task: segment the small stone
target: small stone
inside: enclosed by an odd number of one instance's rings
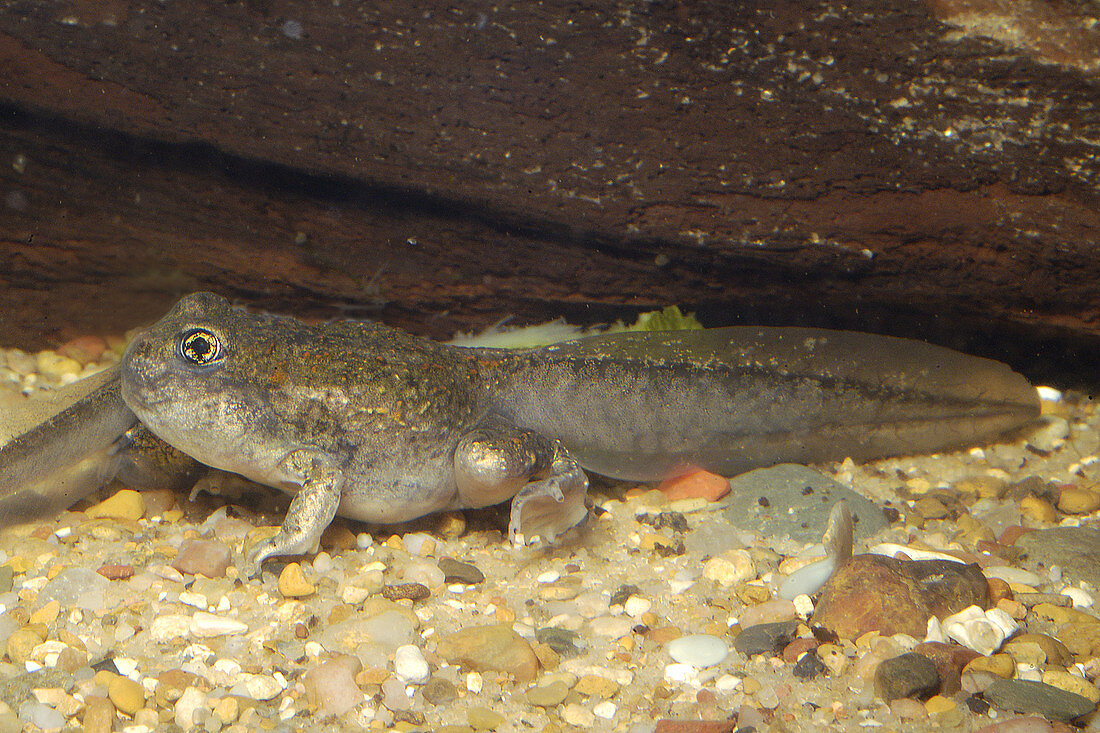
[[[825,666],[816,653],[812,651],[808,651],[801,656],[794,666],[792,671],[795,677],[806,680],[815,678],[825,670]]]
[[[9,636],[6,643],[6,650],[11,661],[17,664],[22,664],[31,658],[34,648],[44,640],[42,635],[32,628],[25,627],[14,630]]]
[[[978,567],[944,560],[925,560],[905,561],[880,555],[857,555],[833,574],[825,584],[812,618],[813,625],[824,627],[842,638],[855,639],[868,632],[878,631],[885,635],[904,633],[917,638],[925,637],[929,616],[946,617],[973,605],[988,607],[990,603],[988,582]]]
[[[573,687],[574,691],[586,697],[592,697],[602,699],[609,699],[615,696],[619,692],[620,686],[618,682],[602,675],[588,674],[579,678],[577,682]]]
[[[434,677],[427,682],[422,689],[422,695],[425,701],[434,705],[445,705],[452,702],[458,698],[458,692],[454,684],[447,680],[441,677]]]
[[[422,684],[428,681],[430,674],[429,666],[418,646],[410,645],[402,645],[395,651],[394,660],[394,669],[397,676],[406,682],[413,684]]]
[[[381,592],[382,596],[390,601],[403,600],[421,601],[431,596],[430,590],[426,585],[415,582],[410,582],[406,583],[388,584],[382,587]]]
[[[140,684],[125,677],[116,675],[110,680],[107,690],[109,699],[119,710],[128,715],[132,715],[144,706],[145,701],[144,690]]]
[[[556,681],[548,684],[534,687],[528,690],[524,694],[524,698],[529,704],[545,708],[555,707],[564,701],[569,692],[569,688],[564,682]]]
[[[933,715],[946,713],[955,710],[957,707],[956,703],[951,698],[940,695],[934,695],[926,701],[925,706],[929,714]]]
[[[562,720],[569,725],[584,729],[588,729],[592,727],[595,721],[595,717],[593,713],[584,706],[574,703],[569,703],[565,707],[561,712]]]
[[[703,576],[727,588],[756,577],[756,570],[750,555],[746,550],[737,549],[728,551],[717,557],[713,557],[704,564]]]
[[[759,624],[744,628],[734,640],[734,648],[739,652],[747,656],[762,654],[777,655],[790,642],[797,630],[798,624],[795,620],[782,622]]]
[[[998,679],[985,690],[984,698],[995,707],[1019,713],[1037,713],[1049,719],[1064,722],[1070,722],[1093,711],[1096,706],[1089,699],[1041,682],[1015,679],[1009,680]]]
[[[136,521],[142,518],[145,512],[145,501],[139,492],[128,489],[123,489],[103,501],[88,508],[85,512],[86,516],[93,519],[107,518]]]
[[[1016,668],[1016,662],[1009,654],[1002,653],[989,656],[979,656],[966,665],[965,671],[986,672],[994,675],[1000,678],[1009,679],[1014,676]]]
[[[1090,514],[1100,508],[1100,493],[1090,489],[1077,487],[1067,487],[1062,490],[1058,499],[1058,508],[1062,513],[1079,515]]]
[[[613,720],[617,713],[617,706],[612,702],[605,700],[593,706],[592,712],[595,716],[605,720]]]
[[[82,719],[83,728],[85,733],[111,733],[116,715],[116,709],[113,703],[107,698],[95,695],[90,695],[85,698],[85,708]]]
[[[184,574],[200,575],[210,578],[218,578],[225,577],[226,571],[232,561],[232,552],[226,544],[217,540],[207,540],[196,539],[185,541],[181,546],[172,567]]]
[[[131,578],[134,574],[133,566],[126,564],[108,564],[98,568],[96,572],[109,580],[122,580]]]
[[[1100,702],[1100,692],[1095,685],[1083,678],[1058,669],[1050,669],[1043,672],[1042,682],[1052,686],[1081,696],[1089,700],[1095,705]]]
[[[1064,445],[1070,434],[1069,422],[1064,418],[1052,415],[1043,415],[1040,419],[1038,428],[1032,430],[1027,439],[1027,447],[1041,455],[1047,455],[1059,449]]]
[[[729,479],[700,469],[690,473],[666,480],[659,484],[658,490],[662,492],[669,502],[695,498],[701,498],[709,502],[715,502],[728,494],[730,490]]]
[[[1008,486],[1007,482],[997,477],[986,475],[980,475],[962,479],[952,484],[952,488],[959,493],[972,495],[978,498],[999,499],[1003,497],[1007,490]]]
[[[155,642],[170,642],[184,639],[190,633],[191,617],[181,614],[163,614],[154,618],[150,627],[150,639]]]
[[[207,695],[196,687],[187,687],[176,701],[173,707],[173,718],[177,725],[184,730],[192,730],[201,723],[200,711],[208,710]]]
[[[409,711],[413,710],[413,701],[408,693],[406,689],[406,684],[398,678],[394,677],[390,677],[382,682],[383,704],[388,710],[396,712]]]
[[[55,599],[46,603],[41,607],[35,610],[30,616],[30,622],[33,624],[40,624],[47,627],[51,625],[58,617],[60,610],[60,603]]]
[[[1049,524],[1054,524],[1058,522],[1059,516],[1057,509],[1048,502],[1032,495],[1027,495],[1020,500],[1020,510],[1023,515],[1033,520]]]
[[[741,615],[740,622],[743,627],[751,626],[763,623],[769,623],[785,621],[796,619],[798,616],[795,604],[792,600],[782,599],[777,599],[764,602],[748,608]]]
[[[679,663],[691,665],[699,669],[710,667],[720,664],[728,656],[729,648],[723,640],[711,635],[698,634],[683,636],[669,642],[666,648],[673,660]]]
[[[304,576],[301,567],[298,563],[290,563],[283,568],[278,579],[278,588],[281,595],[288,598],[304,597],[312,594],[316,591],[316,587],[307,581]]]
[[[923,517],[930,520],[935,519],[942,519],[950,514],[950,510],[940,500],[933,496],[925,496],[915,502],[914,509]]]
[[[584,645],[579,634],[571,630],[554,627],[545,627],[536,630],[536,640],[547,645],[556,653],[562,657],[575,657],[583,651]]]
[[[302,679],[306,694],[306,699],[313,708],[320,710],[323,715],[341,716],[361,703],[366,698],[356,685],[354,677],[362,670],[362,665],[358,658],[340,654],[305,673]]]
[[[652,609],[652,602],[648,599],[637,596],[631,596],[623,605],[624,613],[634,619],[639,619]]]
[[[485,730],[494,731],[501,727],[505,722],[505,718],[501,715],[490,709],[483,707],[472,707],[467,710],[467,722],[476,730]]]
[[[450,663],[464,666],[475,671],[499,671],[512,674],[518,682],[530,682],[537,676],[538,660],[530,645],[508,625],[492,625],[465,628],[439,639],[436,652]]]
[[[631,584],[627,584],[619,587],[613,592],[609,600],[609,606],[623,605],[632,597],[641,595],[641,590],[638,586]]]
[[[189,629],[194,636],[204,638],[244,634],[249,630],[248,625],[236,620],[201,611],[195,613],[190,620]]]
[[[926,698],[938,691],[940,684],[940,677],[933,662],[922,655],[910,652],[881,662],[875,671],[874,682],[875,694],[887,702],[904,697]]]
[[[484,574],[473,564],[462,562],[450,557],[444,557],[439,560],[438,567],[443,572],[446,583],[459,583],[467,585],[475,585],[484,582],[485,578]]]
[[[1003,646],[1006,652],[1013,655],[1017,662],[1031,660],[1024,660],[1017,657],[1013,650],[1024,644],[1030,644],[1038,647],[1041,653],[1041,658],[1036,654],[1035,666],[1046,664],[1061,666],[1069,666],[1073,661],[1073,654],[1061,641],[1046,634],[1029,632],[1015,635]]]

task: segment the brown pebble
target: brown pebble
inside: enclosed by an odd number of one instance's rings
[[[1002,545],[1009,546],[1013,545],[1020,536],[1033,530],[1019,525],[1015,525],[1007,528],[1003,531],[998,541]]]
[[[109,699],[99,696],[89,695],[84,700],[85,708],[82,720],[84,733],[109,733],[113,730],[113,726],[116,714],[116,709]]]
[[[230,564],[232,557],[230,548],[222,542],[215,540],[188,540],[182,544],[172,567],[182,573],[194,575],[202,575],[209,578],[218,578],[225,577],[226,570]]]
[[[1008,583],[1002,579],[998,578],[988,578],[990,600],[994,604],[1003,599],[1009,599],[1014,596]]]
[[[790,664],[794,664],[806,652],[817,648],[819,641],[812,636],[807,638],[798,638],[791,642],[783,649],[782,656],[783,660]]]
[[[427,586],[419,583],[411,582],[409,583],[385,584],[381,590],[382,596],[390,601],[405,599],[416,601],[423,600],[430,597],[430,591]]]
[[[134,574],[134,570],[132,566],[127,564],[110,564],[101,566],[96,572],[109,580],[121,580],[131,578]]]

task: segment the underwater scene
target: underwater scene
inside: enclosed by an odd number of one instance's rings
[[[1100,415],[1093,397],[1100,369],[1100,7],[1094,3],[928,0],[919,3],[523,2],[510,5],[422,2],[0,0],[0,731],[612,731],[626,733],[955,730],[991,733],[1100,730]]]

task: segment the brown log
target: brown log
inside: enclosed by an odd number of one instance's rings
[[[1040,379],[1056,372],[1089,382],[1100,365],[1100,159],[1098,154],[1100,27],[1070,4],[1017,2],[711,3],[635,2],[585,4],[563,0],[495,7],[438,3],[132,2],[6,2],[0,20],[0,148],[6,152],[0,222],[0,343],[37,348],[81,332],[122,330],[156,318],[179,293],[206,287],[263,307],[316,315],[370,315],[438,336],[512,313],[529,320],[560,314],[589,323],[672,302],[699,312],[710,325],[743,322],[827,325],[915,336],[1010,360]],[[1011,24],[1008,40],[978,37],[997,28]]]

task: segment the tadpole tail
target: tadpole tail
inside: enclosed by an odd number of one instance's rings
[[[727,475],[784,462],[808,463],[924,453],[988,442],[1037,418],[1040,400],[1034,387],[1004,364],[918,341],[863,333],[803,328],[731,327],[710,330],[619,334],[581,339],[526,352],[501,364],[505,373],[499,410],[520,426],[558,437],[586,468],[620,479],[649,480],[697,466]]]
[[[45,405],[46,415],[42,415],[43,405],[30,404],[4,416],[6,425],[15,427],[17,434],[0,448],[0,526],[8,526],[58,512],[105,485],[114,478],[123,460],[118,447],[126,432],[137,423],[137,418],[122,401],[119,391],[118,367],[114,367],[62,389]]]

